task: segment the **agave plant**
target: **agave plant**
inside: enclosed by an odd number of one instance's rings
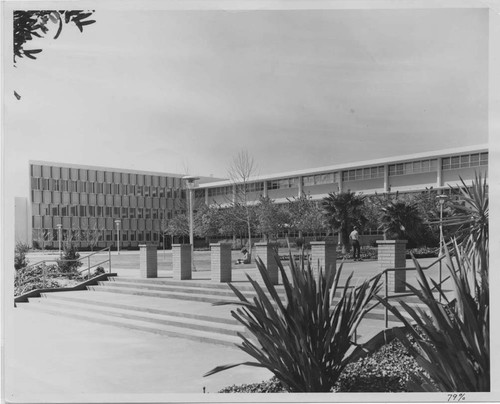
[[[414,261],[419,279],[419,287],[407,286],[424,304],[425,308],[413,307],[403,301],[399,302],[403,310],[392,305],[378,297],[405,326],[406,333],[397,328],[393,331],[426,372],[419,375],[424,380],[423,384],[413,383],[410,388],[416,391],[445,391],[449,392],[482,391],[490,391],[489,303],[489,293],[488,282],[476,282],[477,273],[463,248],[455,243],[454,248],[456,255],[453,260],[450,255],[450,250],[445,246],[447,262],[455,287],[456,299],[450,300],[439,284],[431,279],[432,287],[416,259]],[[433,295],[433,288],[444,298],[442,303]],[[402,315],[403,311],[409,315],[411,320]]]
[[[321,269],[316,278],[310,264],[306,268],[295,263],[290,254],[290,266],[292,281],[289,280],[279,259],[276,259],[282,276],[286,297],[286,304],[281,300],[275,287],[270,280],[265,265],[260,259],[255,260],[268,293],[255,281],[247,276],[256,293],[256,297],[251,302],[231,284],[230,286],[240,301],[218,304],[235,304],[240,307],[232,311],[233,317],[246,327],[251,336],[239,335],[243,341],[237,346],[251,356],[255,360],[234,364],[219,366],[208,372],[206,376],[241,365],[253,366],[266,368],[272,372],[290,392],[327,392],[331,390],[345,366],[350,362],[352,354],[353,337],[357,327],[368,310],[367,305],[379,290],[378,277],[371,283],[367,281],[355,289],[350,286],[352,275],[348,278],[341,292],[339,282],[341,268],[324,273]]]

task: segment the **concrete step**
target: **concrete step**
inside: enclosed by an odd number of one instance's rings
[[[81,308],[66,306],[54,306],[47,304],[36,304],[33,300],[28,303],[22,303],[17,306],[22,310],[35,310],[54,315],[78,319],[91,322],[148,332],[173,337],[185,338],[197,341],[234,347],[242,340],[239,337],[218,332],[214,332],[190,328],[184,326],[180,326],[155,322],[153,323],[145,319],[129,318],[127,317],[113,316],[108,313],[103,313],[96,311],[91,311]]]
[[[99,282],[99,286],[104,286],[112,288],[124,288],[139,289],[151,291],[166,292],[179,292],[187,294],[205,295],[227,297],[235,297],[234,293],[227,284],[221,284],[218,287],[213,285],[208,284],[206,287],[202,285],[196,285],[187,283],[183,285],[181,284],[171,284],[165,281],[161,283],[157,282],[122,282],[118,280],[115,280],[111,282]],[[245,296],[250,297],[255,296],[255,290],[246,288],[244,289],[237,286],[237,289],[241,291]],[[284,299],[285,294],[283,289],[278,289],[278,294]],[[269,293],[264,289],[265,293],[269,295]]]
[[[203,319],[184,316],[183,313],[168,314],[162,313],[154,313],[137,310],[132,307],[125,308],[111,307],[111,305],[102,306],[90,305],[85,302],[67,299],[66,301],[48,298],[36,299],[31,303],[55,309],[69,310],[86,313],[104,315],[111,317],[115,317],[141,321],[153,324],[168,325],[185,328],[192,330],[197,330],[215,333],[235,336],[246,331],[244,327],[235,321],[231,323],[223,322],[219,322],[217,318],[207,316]]]
[[[110,307],[120,309],[129,310],[142,313],[147,313],[193,319],[218,323],[237,325],[237,321],[230,316],[230,308],[235,308],[232,306],[217,307],[204,304],[195,307],[191,304],[182,306],[178,300],[161,299],[151,298],[147,299],[140,296],[122,296],[122,299],[109,293],[95,292],[86,292],[82,293],[57,293],[43,294],[42,296],[48,300],[60,302],[62,304],[74,302],[86,305],[89,307]]]

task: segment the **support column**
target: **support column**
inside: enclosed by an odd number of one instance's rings
[[[406,248],[407,240],[377,240],[378,252],[378,265],[380,271],[390,268],[406,268]],[[405,292],[406,270],[396,271],[388,271],[388,283],[389,291],[396,293]]]
[[[140,251],[140,272],[141,278],[157,278],[157,249],[156,245],[150,244],[143,244],[139,245]]]
[[[336,245],[333,241],[310,242],[311,248],[311,266],[317,279],[320,267],[325,275],[332,271],[336,271]]]
[[[210,243],[211,255],[211,280],[215,282],[231,282],[232,278],[231,273],[232,268],[231,255],[231,243]]]
[[[267,271],[271,280],[272,284],[277,285],[279,282],[279,278],[278,274],[279,272],[278,265],[275,258],[275,249],[276,243],[270,243],[264,242],[262,243],[255,243],[256,250],[256,254],[263,262],[267,269]]]
[[[191,256],[191,244],[173,244],[172,247],[173,273],[173,279],[178,280],[187,280],[192,279]]]

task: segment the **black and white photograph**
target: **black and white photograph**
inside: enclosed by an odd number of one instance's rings
[[[2,108],[1,117],[2,403],[332,402],[500,402],[499,369],[498,297],[489,291],[500,285],[499,270],[490,271],[489,229],[493,234],[492,266],[497,268],[500,225],[490,218],[489,197],[500,198],[497,178],[500,131],[500,1],[277,0],[1,1]],[[493,220],[499,214],[493,202]]]

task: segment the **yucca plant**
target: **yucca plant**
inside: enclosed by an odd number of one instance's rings
[[[432,287],[416,259],[414,260],[419,280],[419,287],[406,286],[425,304],[425,308],[413,307],[403,301],[399,302],[403,309],[396,307],[379,297],[377,298],[392,311],[405,326],[406,333],[398,329],[394,330],[398,338],[407,348],[427,374],[423,373],[418,375],[424,380],[423,384],[414,383],[409,387],[415,391],[445,391],[449,392],[490,391],[489,307],[489,290],[487,282],[476,283],[476,267],[469,259],[464,249],[454,243],[455,257],[451,258],[449,248],[445,246],[447,264],[455,286],[456,298],[452,300],[445,294],[440,285],[431,279]],[[433,294],[433,286],[443,298],[443,303],[439,302]],[[411,320],[402,315],[403,310],[409,315]]]
[[[289,264],[292,280],[289,280],[279,259],[275,257],[281,273],[286,296],[286,302],[282,301],[275,287],[271,282],[264,264],[258,257],[256,262],[268,293],[254,280],[247,276],[257,294],[251,302],[236,287],[229,285],[240,301],[218,304],[238,304],[238,308],[232,311],[233,317],[246,327],[251,336],[239,335],[243,341],[237,346],[255,360],[216,367],[205,375],[206,376],[241,365],[261,367],[269,369],[285,387],[289,392],[326,392],[331,391],[341,372],[350,361],[355,330],[367,311],[368,303],[379,290],[378,277],[371,283],[367,281],[357,288],[351,288],[352,273],[340,292],[339,281],[341,266],[336,272],[335,268],[325,274],[321,269],[316,277],[309,263],[306,268],[295,263],[290,254]]]

